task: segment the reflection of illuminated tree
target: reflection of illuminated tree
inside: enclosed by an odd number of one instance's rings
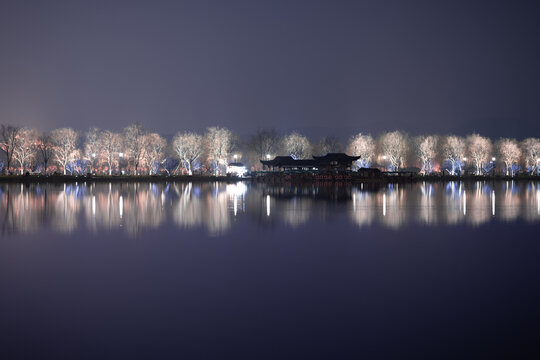
[[[334,187],[304,186],[283,186],[212,183],[195,184],[183,183],[169,185],[148,183],[118,184],[95,183],[90,185],[74,184],[65,185],[7,184],[0,185],[0,226],[2,232],[33,232],[48,226],[59,232],[69,233],[85,227],[93,231],[121,229],[129,234],[136,234],[145,229],[153,229],[162,225],[170,212],[173,220],[181,228],[206,228],[210,234],[217,235],[227,231],[234,222],[235,217],[246,214],[262,223],[269,224],[279,223],[295,227],[342,213],[333,211],[343,206],[353,210],[349,212],[350,220],[358,226],[367,226],[376,222],[391,228],[398,228],[415,220],[430,225],[443,221],[448,224],[464,222],[475,225],[483,224],[496,217],[509,221],[522,217],[528,221],[540,221],[540,189],[537,183],[532,182],[524,184],[510,181],[492,187],[483,182],[471,183],[451,182],[445,185],[435,184],[394,185],[377,192],[354,189],[350,192]]]
[[[371,193],[366,191],[355,191],[352,195],[352,211],[350,214],[353,222],[360,227],[371,225],[376,217],[377,216],[378,208],[375,196]]]
[[[514,181],[506,181],[504,184],[502,193],[497,199],[500,203],[498,207],[499,209],[500,218],[506,221],[510,221],[514,220],[518,218],[520,214],[521,201],[521,197],[516,194],[517,190]]]
[[[175,185],[176,189],[180,195],[180,197],[173,208],[173,218],[177,225],[189,228],[201,225],[203,220],[203,205],[199,196],[194,193],[192,182],[187,184]]]
[[[490,220],[491,214],[491,189],[482,182],[478,181],[475,185],[474,191],[472,192],[470,197],[467,197],[468,203],[467,216],[466,218],[468,222],[474,225],[480,225]]]
[[[419,207],[418,220],[428,225],[433,225],[437,224],[437,205],[436,193],[434,189],[434,184],[430,183],[423,182],[422,184],[418,184],[421,191],[421,195],[419,203]],[[413,214],[413,218],[416,216]]]
[[[383,211],[383,216],[379,218],[383,225],[393,228],[397,228],[405,224],[408,220],[407,197],[403,188],[397,185],[389,185],[389,188],[383,192],[378,194],[378,201]]]

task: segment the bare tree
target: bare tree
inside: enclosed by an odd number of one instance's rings
[[[84,153],[85,158],[89,161],[90,165],[90,171],[93,172],[97,161],[99,160],[99,153],[101,152],[100,141],[100,137],[101,133],[99,129],[94,127],[89,129],[89,131],[85,134]]]
[[[433,170],[434,165],[434,161],[437,153],[437,142],[438,140],[436,136],[418,136],[415,140],[417,155],[422,167],[421,170],[424,174],[431,174]]]
[[[9,125],[0,125],[0,149],[4,152],[6,159],[6,166],[5,171],[8,172],[11,166],[16,145],[18,136],[22,128],[18,127]]]
[[[37,138],[38,136],[36,131],[32,129],[26,128],[22,128],[19,133],[17,138],[16,145],[14,151],[14,159],[19,163],[20,169],[21,174],[23,174],[27,165],[35,155],[36,149]]]
[[[482,170],[489,160],[489,157],[492,151],[492,145],[490,140],[477,134],[473,134],[467,137],[467,145],[469,154],[472,161],[476,169],[476,175],[482,175]]]
[[[178,157],[181,162],[185,167],[188,174],[191,175],[193,174],[193,163],[202,155],[203,151],[203,137],[195,133],[189,132],[185,132],[183,133],[177,133],[173,140],[173,149],[175,153]]]
[[[121,148],[121,135],[107,130],[106,130],[101,133],[99,142],[100,146],[100,152],[98,153],[101,161],[108,167],[108,174],[112,176],[112,168],[118,164],[119,155]]]
[[[67,174],[67,165],[75,159],[75,151],[77,148],[78,135],[76,131],[70,128],[60,128],[62,129],[57,129],[51,132],[51,139],[54,145],[54,152],[55,158],[58,163],[63,169],[64,176]]]
[[[392,132],[388,132],[382,135],[379,140],[383,157],[385,157],[390,164],[392,170],[396,171],[405,165],[405,158],[407,151],[407,136],[403,133],[399,131],[394,131]]]
[[[523,141],[521,145],[523,152],[526,167],[528,168],[531,175],[535,173],[540,174],[540,139],[536,138],[528,138]]]
[[[165,156],[165,150],[167,146],[167,141],[157,133],[151,133],[146,135],[146,139],[145,142],[146,148],[144,152],[145,160],[148,167],[149,174],[157,174],[160,166]]]
[[[138,175],[138,170],[141,164],[145,160],[146,140],[147,142],[146,132],[140,124],[132,124],[124,129],[124,138],[125,146],[127,151],[128,161],[134,166],[135,170],[135,175]]]
[[[232,150],[234,138],[232,132],[226,128],[214,127],[209,127],[205,135],[205,147],[208,155],[208,159],[210,162],[215,174],[220,173],[220,166],[227,165],[227,161]]]
[[[521,150],[516,140],[514,139],[500,139],[497,145],[499,155],[501,160],[505,165],[505,173],[508,177],[508,175],[514,176],[515,168],[519,162],[521,157]]]
[[[271,156],[277,154],[280,142],[280,137],[274,128],[269,130],[258,130],[250,139],[248,143],[248,147],[250,152],[254,154],[256,159],[256,166],[260,166],[260,162],[257,160],[267,159]]]
[[[349,143],[348,150],[349,154],[355,156],[360,156],[360,158],[357,162],[359,168],[367,168],[371,166],[372,160],[374,156],[376,147],[375,142],[372,136],[360,133],[351,138]]]
[[[445,137],[443,148],[443,155],[444,159],[450,163],[450,175],[456,175],[456,168],[461,174],[462,170],[462,165],[465,158],[466,145],[464,139],[460,137],[451,135]]]
[[[323,156],[329,153],[339,153],[343,152],[343,146],[340,141],[336,137],[330,136],[324,136],[314,148],[314,154],[318,155]]]
[[[292,132],[290,135],[286,136],[283,140],[283,147],[286,153],[295,159],[303,159],[309,157],[311,154],[312,149],[308,138],[296,132]]]
[[[38,136],[36,144],[37,153],[39,154],[43,162],[44,170],[45,175],[48,169],[48,166],[52,157],[54,156],[54,145],[52,140],[50,136],[46,134],[42,134]]]

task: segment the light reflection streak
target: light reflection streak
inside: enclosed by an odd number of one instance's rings
[[[537,182],[511,182],[488,184],[484,182],[466,183],[461,182],[412,184],[379,188],[371,188],[365,184],[349,187],[336,187],[332,185],[302,186],[287,185],[275,186],[239,183],[235,184],[214,183],[128,184],[103,184],[99,183],[54,185],[34,184],[0,184],[0,232],[5,233],[19,232],[24,233],[35,232],[46,225],[59,232],[69,233],[85,227],[94,232],[118,229],[135,236],[142,230],[159,228],[169,217],[178,228],[205,228],[210,235],[218,235],[228,231],[241,217],[273,226],[279,224],[295,227],[304,225],[311,221],[325,222],[329,217],[340,216],[342,207],[347,209],[351,222],[360,227],[377,225],[396,229],[409,223],[420,223],[428,225],[465,223],[476,227],[493,221],[513,221],[521,219],[531,222],[540,220],[540,189]]]

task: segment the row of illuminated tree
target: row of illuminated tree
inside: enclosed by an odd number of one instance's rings
[[[467,171],[479,175],[497,171],[510,175],[520,172],[540,175],[540,139],[530,138],[520,141],[506,138],[495,141],[474,133],[466,137],[434,135],[411,137],[400,131],[387,132],[375,137],[360,133],[354,136],[345,144],[332,137],[325,137],[315,142],[296,132],[281,137],[276,130],[260,130],[243,141],[230,130],[220,127],[208,127],[204,133],[189,132],[179,132],[169,141],[157,133],[148,131],[138,124],[133,124],[118,132],[93,128],[84,133],[80,133],[70,128],[63,128],[44,133],[29,128],[6,125],[0,126],[0,147],[2,154],[0,169],[5,173],[40,173],[61,172],[65,174],[85,174],[89,172],[105,174],[187,174],[200,173],[223,174],[228,163],[241,161],[255,170],[262,169],[259,160],[272,158],[277,155],[289,155],[298,160],[334,152],[346,152],[360,157],[355,167],[377,167],[392,171],[415,169],[424,174],[431,174],[435,172],[457,175]]]

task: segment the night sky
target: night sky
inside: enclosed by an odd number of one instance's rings
[[[295,129],[314,137],[328,134],[345,138],[359,131],[375,134],[386,130],[401,129],[413,134],[432,133],[465,135],[474,131],[496,138],[502,136],[522,138],[533,135],[540,136],[540,7],[539,1],[293,1],[203,1],[0,1],[0,122],[32,126],[44,130],[67,126],[82,130],[92,126],[118,130],[135,121],[166,136],[185,129],[200,130],[212,125],[226,126],[242,135],[267,127],[274,127],[283,133]]]

